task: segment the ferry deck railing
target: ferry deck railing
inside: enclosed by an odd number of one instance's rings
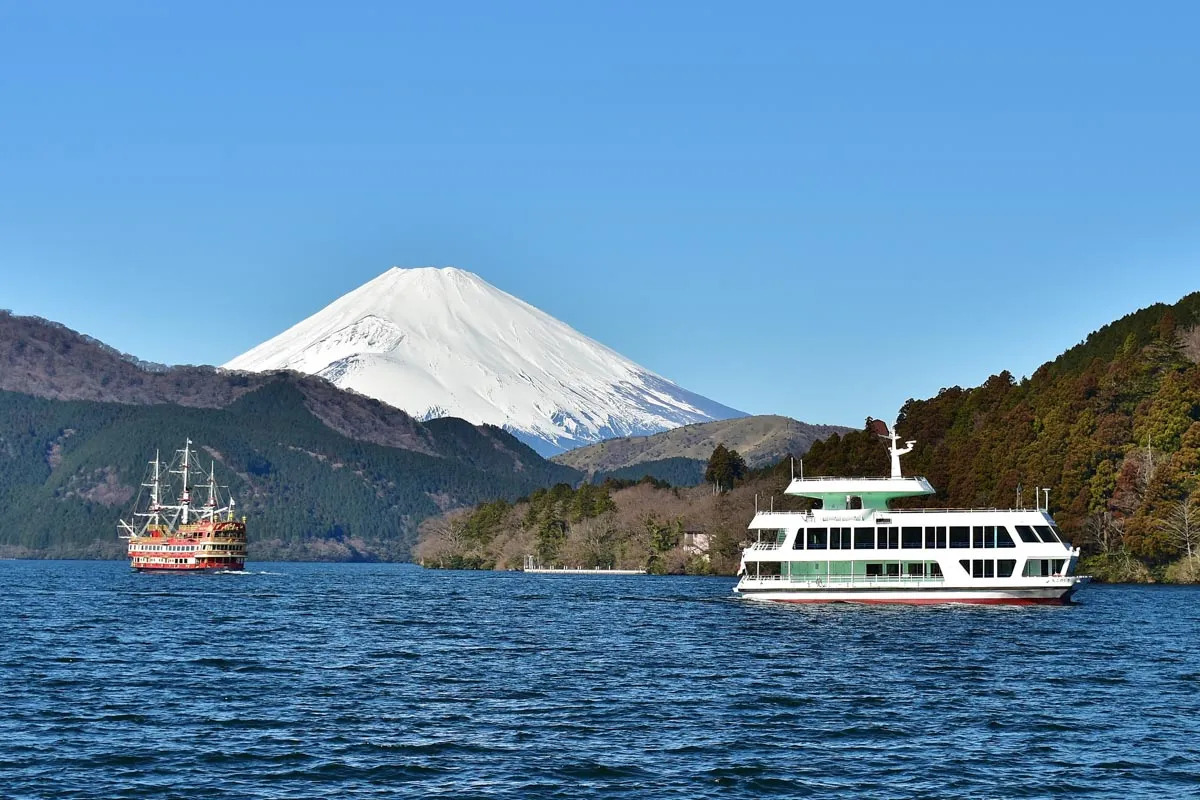
[[[858,481],[881,482],[910,481],[928,481],[924,476],[903,476],[899,478],[874,476],[870,477],[823,476],[805,476],[793,478],[793,482],[798,481],[808,482],[811,481]]]
[[[871,515],[884,515],[926,513],[968,513],[991,512],[1030,512],[1043,511],[1039,509],[986,507],[970,508],[945,508],[931,507],[928,508],[861,509],[860,518],[865,518]],[[784,515],[800,515],[815,518],[814,514],[809,511],[791,511],[764,509],[758,509],[757,514]],[[821,516],[825,519],[830,519],[828,515],[846,513],[846,509],[837,509],[826,512]],[[859,511],[857,508],[851,511]]]
[[[945,576],[911,576],[907,575],[895,576],[831,575],[809,575],[805,576],[771,575],[756,576],[752,575],[744,575],[740,583],[778,583],[782,582],[821,585],[848,585],[875,585],[879,584],[900,585],[944,584]]]

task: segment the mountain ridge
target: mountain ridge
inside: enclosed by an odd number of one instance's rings
[[[836,434],[845,434],[853,429],[843,426],[810,424],[779,415],[757,415],[734,419],[688,425],[647,436],[612,439],[572,450],[550,458],[556,463],[572,467],[586,473],[617,473],[630,478],[636,465],[684,458],[705,463],[718,443],[739,452],[751,469],[775,464],[787,456],[802,456],[814,442]]]

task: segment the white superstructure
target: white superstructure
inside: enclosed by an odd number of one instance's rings
[[[821,508],[808,512],[758,511],[751,523],[752,544],[743,551],[737,593],[755,600],[798,603],[803,602],[1051,604],[1065,603],[1081,579],[1073,575],[1080,551],[1066,543],[1047,510],[1035,502],[1035,509],[888,509],[890,499],[934,494],[934,490],[925,478],[903,478],[898,460],[913,447],[898,448],[897,435],[890,432],[892,473],[888,478],[794,478],[784,493],[821,500]]]

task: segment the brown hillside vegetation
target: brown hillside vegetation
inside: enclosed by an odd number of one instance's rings
[[[584,484],[577,490],[565,485],[539,491],[515,504],[491,503],[428,520],[422,526],[413,556],[427,567],[489,569],[520,569],[527,554],[536,556],[541,565],[594,568],[645,569],[655,573],[735,574],[757,499],[763,508],[798,509],[804,501],[780,495],[789,480],[787,463],[752,474],[732,490],[714,495],[712,487],[673,488],[647,478],[635,484],[610,480],[600,485]]]

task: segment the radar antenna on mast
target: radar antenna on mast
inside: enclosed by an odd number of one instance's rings
[[[891,459],[891,478],[903,478],[900,466],[900,456],[907,454],[913,450],[916,440],[905,440],[906,447],[902,448],[898,447],[899,434],[893,429],[884,434],[878,434],[883,438],[889,439],[891,443],[889,447],[889,452]]]

